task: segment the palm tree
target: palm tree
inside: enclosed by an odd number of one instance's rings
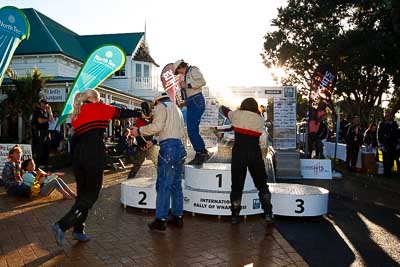
[[[0,120],[4,128],[3,137],[15,137],[18,133],[18,118],[22,118],[22,125],[25,125],[24,129],[22,132],[22,139],[29,142],[30,136],[30,118],[39,100],[39,92],[45,85],[46,79],[44,79],[36,66],[31,73],[27,73],[27,76],[19,78],[14,70],[10,69],[7,70],[7,74],[12,81],[12,85],[4,85],[1,89],[7,98],[3,100],[0,106]]]

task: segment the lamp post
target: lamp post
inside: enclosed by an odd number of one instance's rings
[[[339,139],[340,121],[340,106],[335,106],[334,109],[336,113],[337,117],[336,126],[336,134],[335,143],[334,156],[332,172],[332,177],[339,178],[343,177],[342,176],[342,174],[335,169],[337,152],[338,143]]]

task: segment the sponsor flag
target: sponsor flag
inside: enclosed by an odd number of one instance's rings
[[[88,58],[78,74],[69,93],[61,115],[58,124],[62,124],[72,112],[74,98],[77,92],[81,92],[87,89],[94,89],[109,77],[124,66],[126,59],[124,51],[119,47],[112,45],[105,45],[98,48],[94,51],[91,54]]]
[[[336,78],[336,76],[330,67],[325,65],[319,65],[316,69],[313,75],[311,83],[309,103],[309,133],[317,133],[319,129],[320,124],[325,114],[325,108],[331,106],[331,99]]]
[[[161,73],[161,80],[163,87],[165,91],[171,99],[171,101],[178,104],[179,105],[183,103],[186,98],[184,93],[185,91],[180,89],[179,80],[179,76],[174,75],[173,64],[174,63],[168,63],[163,69]]]
[[[1,85],[6,71],[8,67],[14,53],[20,42],[28,38],[30,31],[30,25],[25,15],[22,11],[17,8],[11,6],[7,6],[0,9],[0,85]]]

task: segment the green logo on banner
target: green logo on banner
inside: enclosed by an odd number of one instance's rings
[[[87,89],[94,89],[109,77],[124,66],[126,59],[125,53],[119,47],[112,45],[106,45],[97,49],[91,54],[78,74],[72,87],[69,93],[63,110],[59,120],[59,124],[62,124],[71,113],[74,99],[76,93],[81,92]]]
[[[30,25],[24,13],[17,8],[11,6],[7,6],[0,9],[0,85],[1,85],[6,71],[8,67],[14,53],[21,41],[29,37],[30,29]]]

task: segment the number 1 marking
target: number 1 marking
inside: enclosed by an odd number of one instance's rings
[[[218,183],[218,187],[221,188],[222,186],[222,174],[219,174],[215,176],[219,179]]]

